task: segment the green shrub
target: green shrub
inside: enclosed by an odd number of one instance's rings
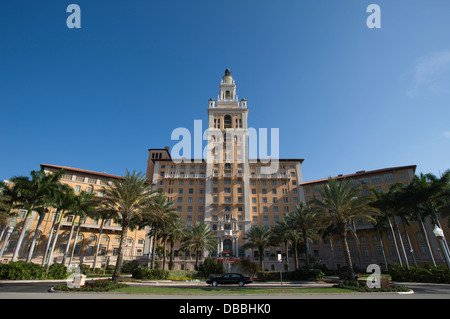
[[[288,272],[282,272],[282,279],[286,281],[309,280],[322,280],[324,275],[322,271],[318,269],[297,269],[299,270]],[[257,272],[255,277],[259,280],[266,281],[280,281],[280,272],[274,271],[265,271],[261,272]]]
[[[109,291],[113,289],[126,287],[128,285],[124,284],[116,284],[111,280],[93,280],[95,281],[85,282],[87,283],[83,286],[79,288],[70,288],[65,284],[56,285],[53,289],[60,291],[81,291],[100,292],[104,292]]]
[[[82,274],[86,274],[91,272],[91,269],[89,265],[81,264],[79,264],[80,272]]]
[[[48,277],[49,279],[53,279],[57,280],[62,279],[66,279],[70,275],[67,271],[67,267],[65,265],[59,264],[52,264],[49,268]]]
[[[23,261],[18,261],[16,262],[10,262],[7,264],[1,264],[0,269],[0,279],[9,280],[36,280],[43,279],[45,275],[45,268],[39,265],[32,263],[27,263]]]
[[[247,259],[244,259],[240,261],[240,265],[242,269],[243,269],[245,273],[250,274],[253,276],[258,272],[261,272],[262,270],[260,264],[252,262],[251,261]]]
[[[370,288],[367,286],[367,282],[364,280],[354,280],[350,281],[343,281],[333,287],[336,287],[343,288],[361,292],[404,292],[409,291],[409,288],[402,286],[392,285],[388,288]]]
[[[122,267],[121,272],[127,274],[131,274],[135,269],[139,268],[139,265],[137,261],[135,260],[131,260],[133,261],[127,261],[123,262],[123,263]]]
[[[223,274],[223,263],[219,260],[208,257],[204,261],[199,267],[198,271],[203,275],[201,276],[207,277],[212,274],[216,275]]]
[[[407,270],[406,266],[401,266],[396,264],[390,268],[390,274],[393,281],[408,282],[416,282],[439,283],[450,283],[450,271],[448,268],[441,266],[436,267],[432,265],[425,265],[423,268],[419,267],[411,267]]]
[[[185,278],[189,279],[198,278],[203,276],[203,274],[197,271],[189,270],[169,270],[168,273],[168,277],[169,279],[176,278]]]
[[[151,269],[145,266],[141,266],[143,267],[136,268],[132,273],[132,278],[144,280],[153,280],[157,279],[162,280],[167,280],[169,277],[169,271],[158,269]]]

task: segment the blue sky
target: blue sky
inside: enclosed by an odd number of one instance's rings
[[[256,128],[280,128],[280,158],[304,158],[303,181],[373,169],[416,164],[418,172],[431,172],[437,175],[450,167],[450,1],[315,0],[277,1],[246,0],[214,1],[127,1],[57,0],[41,1],[5,0],[0,3],[0,180],[39,169],[41,163],[67,166],[121,175],[128,169],[145,172],[148,148],[173,147],[178,141],[171,141],[171,132],[179,126],[193,130],[194,120],[206,120],[209,97],[217,98],[220,80],[227,67],[236,81],[238,96],[248,100],[250,126]],[[81,7],[81,29],[68,29],[66,7],[73,2]],[[366,7],[373,2],[381,7],[381,29],[368,29]]]

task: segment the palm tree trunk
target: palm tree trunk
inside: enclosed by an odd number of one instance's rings
[[[32,257],[35,249],[35,245],[37,240],[37,238],[40,232],[40,228],[43,221],[45,217],[46,213],[44,212],[39,215],[39,219],[37,225],[35,229],[34,235],[31,243],[30,246],[26,262],[31,262]]]
[[[165,270],[166,256],[166,239],[164,239],[163,244],[163,262],[162,269]]]
[[[198,249],[195,249],[196,259],[195,266],[195,270],[198,270],[198,261],[199,257],[198,259],[199,254],[198,253]]]
[[[172,270],[173,266],[174,251],[173,246],[174,248],[174,242],[172,241],[170,241],[170,253],[169,266],[169,270]]]
[[[284,242],[285,246],[286,260],[287,267],[287,271],[289,271],[289,263],[288,248],[288,242],[286,239]]]
[[[389,270],[388,265],[388,264],[384,248],[383,239],[383,238],[382,234],[380,230],[378,230],[378,231],[380,238],[380,242],[383,258],[385,263],[386,271],[388,271]]]
[[[405,261],[405,265],[407,269],[408,271],[409,269],[409,265],[408,256],[407,256],[403,241],[402,236],[400,232],[400,230],[394,216],[394,229],[396,232],[399,239],[400,245],[402,252],[403,257]]]
[[[1,224],[0,239],[0,244],[6,231],[6,226],[4,223],[2,226]]]
[[[394,248],[395,248],[398,259],[400,266],[403,266],[403,264],[398,247],[398,245],[394,231],[393,226],[391,222],[390,218],[387,218],[391,232],[391,235],[394,242]]]
[[[307,270],[308,269],[310,268],[309,264],[309,248],[307,236],[306,231],[305,229],[302,230],[303,236],[303,240],[305,244],[305,252],[306,258],[305,258]]]
[[[347,234],[345,230],[343,231],[341,231],[340,236],[343,243],[344,252],[344,256],[346,261],[347,267],[347,279],[350,280],[355,280],[354,275],[353,266],[347,240]]]
[[[333,240],[331,235],[331,233],[329,237],[330,239],[330,265],[331,267],[329,268],[333,269],[334,265],[333,266],[334,260],[334,251]]]
[[[157,228],[155,226],[154,231],[154,233],[153,248],[151,262],[151,269],[154,269],[155,258],[156,250],[157,233]]]
[[[443,233],[443,241],[442,241],[444,244],[446,251],[447,249],[447,254],[450,255],[450,251],[447,241],[445,237],[445,233]],[[437,217],[436,219],[436,223],[439,228],[444,229],[441,226],[440,222],[439,221]]]
[[[48,240],[46,245],[45,246],[44,254],[41,266],[44,266],[47,262],[47,258],[49,251],[49,250],[53,236],[54,228],[55,225],[57,220],[59,219],[59,215],[61,214],[55,212],[55,217],[52,223],[52,225],[49,234]]]
[[[409,235],[406,228],[404,220],[402,218],[402,224],[404,232],[406,236],[407,241],[412,259],[415,267],[417,267],[417,264],[414,252],[410,239]]]
[[[259,252],[259,256],[260,260],[261,271],[264,271],[263,265],[263,261],[264,255],[263,247],[258,247]]]
[[[429,240],[424,224],[420,214],[417,214],[417,218],[419,222],[420,227],[424,235],[428,250],[430,258],[434,266],[436,267],[436,263],[433,255]]]
[[[114,284],[118,284],[120,277],[122,265],[123,263],[124,249],[126,245],[127,234],[128,230],[129,222],[127,218],[123,218],[122,223],[122,229],[121,238],[120,242],[118,255],[117,259],[114,273],[112,279],[114,283]]]
[[[28,229],[26,229],[27,223],[29,217],[32,213],[32,207],[27,213],[22,225],[22,228],[16,245],[11,261],[13,262],[17,261],[18,257],[19,257],[19,253],[21,249],[22,243],[25,236],[25,234]]]
[[[63,215],[63,211],[60,215],[60,218],[58,222],[58,226],[54,236],[53,242],[50,249],[49,256],[46,269],[46,277],[48,276],[49,268],[52,263],[51,261],[52,259],[56,244],[58,239],[61,226],[62,217]]]
[[[71,228],[68,240],[63,257],[61,264],[64,265],[66,260],[69,249],[69,248],[72,238],[75,226],[75,221],[76,217],[74,217]]]
[[[295,266],[295,270],[298,270],[299,268],[299,263],[298,252],[298,248],[297,241],[295,240],[293,240],[294,257]]]
[[[80,218],[77,228],[77,229],[74,241],[73,247],[71,253],[71,255],[69,261],[69,267],[72,263],[72,262],[74,255],[75,250],[78,238],[81,222],[81,218]]]
[[[93,265],[93,271],[95,274],[95,270],[96,262],[97,258],[100,244],[100,240],[102,235],[103,228],[105,220],[106,219],[102,219],[101,225],[100,227],[99,234],[97,239],[96,248],[94,256]]]

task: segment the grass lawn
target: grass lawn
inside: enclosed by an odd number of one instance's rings
[[[348,289],[336,288],[333,287],[329,288],[241,288],[211,287],[144,287],[134,287],[131,286],[112,290],[109,292],[128,293],[153,294],[189,294],[196,295],[209,294],[213,295],[224,294],[239,294],[243,295],[248,294],[287,294],[285,293],[294,294],[327,293],[348,293],[355,292]]]

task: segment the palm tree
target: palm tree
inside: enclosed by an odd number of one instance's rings
[[[289,260],[288,247],[290,242],[289,231],[288,233],[289,227],[289,225],[287,224],[285,219],[281,219],[283,220],[277,222],[272,228],[271,230],[270,241],[271,242],[270,246],[276,246],[280,243],[283,243],[284,245],[286,256],[286,264],[289,265]]]
[[[381,216],[379,218],[387,223],[391,232],[391,236],[394,242],[394,246],[399,263],[402,267],[403,264],[394,230],[394,225],[391,220],[391,218],[396,226],[395,216],[396,218],[396,213],[395,208],[397,207],[395,203],[398,201],[398,194],[396,197],[394,194],[398,186],[391,186],[388,192],[380,192],[375,189],[370,189],[374,196],[374,199],[368,204],[375,208],[380,212]],[[398,227],[395,227],[395,229],[398,233]],[[399,239],[402,243],[401,235]]]
[[[162,228],[165,222],[167,222],[167,215],[172,215],[175,211],[175,209],[172,202],[168,201],[168,199],[165,195],[161,193],[157,193],[156,195],[151,197],[151,198],[142,209],[141,216],[140,214],[141,219],[139,222],[139,227],[147,226],[151,226],[151,230],[148,236],[153,237],[152,257],[151,258],[150,266],[153,270],[154,267],[158,234],[159,228]]]
[[[27,210],[22,226],[22,228],[12,257],[12,261],[16,261],[19,255],[24,238],[27,231],[28,224],[27,222],[33,211],[38,211],[40,216],[38,226],[40,227],[46,212],[44,209],[50,190],[49,190],[53,185],[51,176],[50,179],[42,169],[41,171],[33,171],[30,173],[31,179],[24,176],[14,177],[10,179],[12,186],[11,191],[16,194],[18,203],[17,207]],[[32,254],[34,247],[34,242],[30,253]],[[36,230],[34,239],[36,237],[38,232]]]
[[[245,235],[245,239],[246,243],[243,245],[244,249],[249,248],[257,248],[259,252],[260,266],[263,270],[263,265],[264,249],[270,246],[271,242],[270,243],[271,232],[269,228],[262,226],[255,226],[248,231]]]
[[[42,177],[42,183],[46,186],[45,190],[43,206],[38,209],[39,218],[35,230],[34,235],[32,240],[27,258],[27,262],[31,262],[32,257],[34,252],[37,239],[40,232],[41,225],[44,220],[53,199],[55,192],[57,192],[61,185],[60,183],[60,179],[65,172],[65,170],[61,170],[51,174],[47,174],[42,171],[38,172]]]
[[[4,233],[6,229],[6,224],[9,219],[13,215],[12,210],[14,207],[15,200],[14,198],[14,194],[10,192],[10,188],[7,183],[3,182],[0,182],[0,222],[1,226],[0,243],[3,238]]]
[[[360,190],[359,185],[352,186],[350,180],[337,180],[330,177],[327,183],[319,187],[318,191],[322,199],[314,199],[310,202],[315,206],[314,208],[317,213],[318,218],[324,227],[330,226],[334,224],[341,239],[344,246],[344,254],[347,266],[347,280],[354,280],[353,271],[353,266],[347,240],[347,231],[350,223],[355,220],[360,219],[374,220],[372,216],[374,209],[367,205],[367,199],[364,197],[358,197]]]
[[[309,239],[313,239],[317,238],[317,233],[318,223],[317,219],[316,212],[307,206],[305,202],[302,201],[299,205],[296,206],[294,211],[287,214],[284,218],[291,227],[298,230],[300,233],[304,244],[306,248],[306,267],[309,268],[310,267],[309,256],[309,247],[308,243]]]
[[[160,241],[161,239],[163,243],[163,260],[162,269],[165,269],[166,259],[166,247],[170,237],[178,226],[177,225],[177,224],[180,220],[180,216],[173,212],[170,212],[170,213],[164,216],[161,222],[159,234]]]
[[[216,235],[212,232],[207,224],[203,222],[198,222],[193,226],[186,230],[186,235],[183,241],[181,248],[183,250],[189,250],[194,249],[196,257],[195,267],[197,270],[198,264],[198,258],[200,253],[205,250],[214,251],[216,247],[217,243],[217,239]]]
[[[102,203],[111,209],[115,210],[121,223],[122,228],[117,260],[113,277],[113,281],[116,285],[120,278],[121,271],[128,230],[130,223],[136,216],[140,214],[143,207],[150,201],[151,189],[151,184],[147,182],[144,174],[133,171],[130,175],[127,169],[124,179],[113,179],[110,186],[103,188],[104,195],[102,198]]]
[[[438,221],[436,215],[436,211],[434,207],[435,201],[439,194],[440,187],[439,183],[435,183],[436,179],[432,174],[425,174],[421,173],[420,175],[415,175],[410,184],[405,187],[404,191],[401,195],[402,206],[412,211],[416,219],[419,223],[420,227],[425,239],[430,259],[434,266],[436,266],[436,264],[429,240],[429,237],[424,224],[426,218],[430,218],[435,225],[436,225]]]
[[[184,225],[180,216],[176,215],[175,214],[176,217],[171,226],[169,233],[168,238],[170,249],[170,251],[169,270],[172,270],[173,266],[174,248],[175,243],[182,240],[184,237]]]
[[[71,254],[69,261],[69,265],[71,266],[74,255],[79,235],[80,227],[81,229],[81,224],[88,216],[92,216],[97,208],[98,202],[93,200],[95,194],[84,191],[82,191],[76,198],[75,206],[73,210],[79,218],[79,222],[78,223],[74,241]]]
[[[74,190],[70,187],[66,185],[62,185],[54,194],[51,204],[57,211],[51,230],[49,234],[48,243],[45,250],[43,264],[47,263],[46,272],[46,276],[48,276],[49,267],[50,267],[53,254],[56,244],[58,240],[60,229],[62,225],[62,219],[66,213],[70,213],[73,208],[75,204],[75,196]],[[53,229],[57,224],[57,228],[53,235]]]
[[[384,232],[388,230],[389,226],[387,222],[387,219],[385,215],[379,214],[381,215],[376,216],[374,221],[372,221],[372,224],[374,228],[374,230],[378,232],[381,249],[386,269],[388,271],[389,269],[384,247],[383,242],[383,237]]]
[[[95,274],[95,268],[97,260],[100,245],[100,241],[102,236],[104,225],[107,220],[113,219],[117,217],[117,212],[113,209],[108,208],[105,206],[97,206],[98,208],[94,210],[94,211],[91,216],[91,218],[99,220],[101,220],[99,229],[99,233],[96,240],[96,246],[94,255],[93,266],[93,270]]]

